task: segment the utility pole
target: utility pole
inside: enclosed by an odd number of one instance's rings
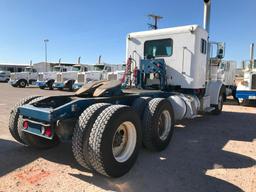
[[[47,39],[44,40],[45,46],[45,60],[46,72],[48,68],[47,65],[48,65],[47,62],[47,43],[50,41]]]
[[[152,19],[153,19],[154,24],[153,22],[153,24],[148,24],[149,28],[152,28],[150,29],[154,30],[158,29],[158,20],[163,19],[163,17],[161,16],[156,15],[152,14],[149,14],[148,17]]]

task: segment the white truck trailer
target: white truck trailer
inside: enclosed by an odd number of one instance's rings
[[[251,58],[248,65],[246,66],[244,66],[244,76],[243,81],[242,81],[238,84],[236,92],[236,96],[238,99],[240,104],[245,103],[249,100],[256,100],[256,61],[254,58],[254,43],[251,44],[250,54]]]
[[[23,72],[21,72],[11,73],[9,82],[13,87],[17,87],[24,88],[27,86],[31,85],[35,85],[35,84],[37,80],[38,73],[36,69],[35,70],[32,66],[30,67],[26,67]]]
[[[78,163],[87,169],[96,171],[103,175],[111,177],[120,177],[129,171],[135,163],[142,143],[144,147],[152,151],[161,151],[167,147],[173,135],[175,121],[187,118],[191,119],[197,117],[199,113],[207,113],[220,114],[222,110],[224,86],[220,81],[211,81],[209,74],[210,63],[209,48],[209,32],[210,0],[204,0],[205,10],[205,19],[204,28],[197,25],[193,25],[132,33],[127,36],[127,58],[131,67],[126,74],[126,79],[131,80],[130,88],[124,88],[119,81],[99,81],[88,84],[71,96],[39,97],[30,97],[25,99],[14,108],[10,116],[10,123],[9,128],[11,133],[16,140],[29,146],[42,149],[54,147],[63,139],[72,138],[72,148],[74,156]],[[224,47],[219,47],[216,58],[223,58]]]

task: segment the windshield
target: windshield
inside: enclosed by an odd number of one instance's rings
[[[61,67],[53,67],[53,72],[60,72],[61,71]]]
[[[25,67],[24,72],[31,72],[32,70],[32,68],[26,68]]]
[[[94,65],[94,70],[96,71],[100,71],[104,70],[104,67],[106,66],[102,65]]]
[[[72,67],[72,71],[78,71],[79,72],[81,68],[82,67]]]

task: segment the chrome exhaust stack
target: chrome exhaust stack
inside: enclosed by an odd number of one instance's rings
[[[204,20],[203,27],[209,34],[210,30],[210,22],[211,6],[211,0],[204,0]]]
[[[254,43],[252,43],[250,47],[250,69],[253,69],[254,67]]]

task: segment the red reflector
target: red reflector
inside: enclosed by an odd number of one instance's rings
[[[24,129],[28,129],[28,121],[24,121],[23,123],[23,127]]]
[[[52,131],[50,127],[45,127],[44,135],[48,137],[51,137],[52,135]]]

